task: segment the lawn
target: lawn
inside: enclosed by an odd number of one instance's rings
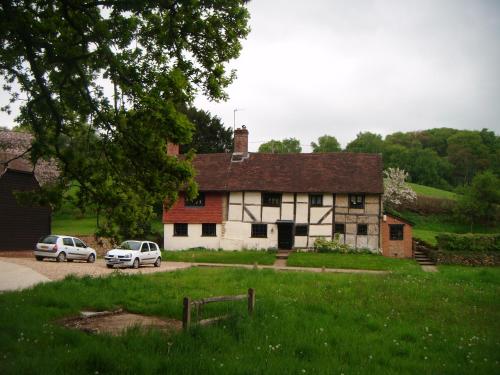
[[[383,270],[402,271],[404,272],[417,271],[421,268],[414,260],[404,259],[397,259],[385,257],[381,255],[371,254],[350,254],[328,253],[296,252],[289,255],[287,266],[317,267],[352,269]]]
[[[69,278],[63,281],[40,285],[31,290],[0,294],[0,374],[144,374],[161,373],[186,374],[498,374],[500,370],[500,312],[500,268],[443,267],[438,274],[407,275],[400,273],[384,275],[284,273],[268,270],[218,269],[197,269],[148,275],[118,275],[105,278]],[[233,318],[221,324],[169,335],[154,331],[143,333],[134,328],[121,337],[88,334],[59,327],[54,321],[63,317],[76,314],[83,308],[110,309],[119,306],[133,312],[166,317],[180,318],[182,297],[188,295],[195,298],[219,295],[244,293],[248,287],[256,288],[256,314],[251,318],[247,317],[245,302],[218,304],[218,313],[229,312]],[[214,309],[205,316],[216,314]]]
[[[168,261],[187,262],[215,263],[234,264],[252,264],[256,263],[262,265],[269,265],[273,264],[276,258],[275,253],[264,251],[227,251],[207,250],[203,250],[198,250],[166,251],[163,252],[163,259]]]
[[[456,193],[448,191],[427,186],[417,184],[413,183],[407,183],[418,195],[430,197],[434,198],[438,198],[454,200],[458,197]]]

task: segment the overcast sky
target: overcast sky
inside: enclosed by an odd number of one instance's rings
[[[335,135],[344,147],[359,131],[370,131],[385,135],[399,130],[404,131],[446,126],[462,129],[479,129],[486,127],[500,134],[500,1],[461,0],[394,0],[390,1],[334,0],[254,0],[249,4],[252,31],[244,44],[240,58],[230,65],[238,71],[238,78],[228,89],[230,99],[224,103],[214,103],[198,97],[195,104],[221,118],[226,126],[233,126],[233,109],[244,108],[236,114],[237,127],[245,123],[250,132],[250,150],[256,150],[263,141],[293,137],[299,138],[305,151],[310,151],[309,143],[324,134]],[[13,126],[13,118],[0,113],[0,125]]]
[[[237,125],[246,124],[250,132],[250,149],[257,150],[260,141],[295,137],[300,138],[304,151],[310,151],[309,143],[324,134],[335,135],[344,147],[360,131],[376,132],[385,135],[399,130],[406,131],[445,126],[463,129],[479,129],[486,127],[500,134],[500,1],[459,0],[369,1],[348,0],[344,1],[327,0],[303,1],[254,0],[249,4],[252,31],[243,45],[241,56],[233,65],[238,71],[238,78],[228,91],[230,98],[226,103],[211,103],[199,98],[195,104],[222,118],[227,126],[233,126],[233,108],[245,108],[236,114]]]

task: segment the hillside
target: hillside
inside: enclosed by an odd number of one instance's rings
[[[407,183],[417,194],[417,195],[435,198],[448,199],[452,200],[456,200],[458,196],[457,194],[452,192],[436,188],[418,184],[412,183]]]

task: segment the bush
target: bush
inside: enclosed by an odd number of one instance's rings
[[[436,236],[438,246],[440,250],[448,251],[481,252],[496,252],[500,251],[500,234],[464,234],[442,233]]]
[[[314,243],[314,251],[321,253],[373,253],[368,249],[357,249],[350,246],[339,241],[339,237],[337,234],[334,239],[328,240],[325,238],[317,238]]]

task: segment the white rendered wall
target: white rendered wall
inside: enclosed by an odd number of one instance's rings
[[[202,236],[202,224],[188,224],[188,236],[173,236],[173,230],[174,224],[164,224],[164,249],[169,250],[180,250],[198,247],[203,247],[213,249],[219,248],[221,232],[221,224],[216,224],[216,229],[217,237],[210,237]]]

